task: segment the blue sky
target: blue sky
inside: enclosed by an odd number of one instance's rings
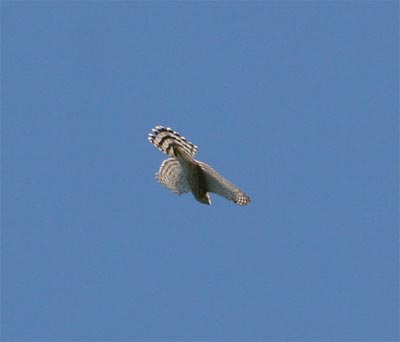
[[[3,340],[55,341],[144,340],[319,340],[395,340],[399,338],[399,216],[399,199],[398,2],[6,2],[1,3],[2,143],[1,317]],[[211,207],[197,203],[191,195],[177,196],[155,182],[154,175],[165,156],[147,142],[147,135],[155,125],[170,126],[199,146],[197,158],[208,163],[251,196],[253,203],[243,208],[214,195]]]

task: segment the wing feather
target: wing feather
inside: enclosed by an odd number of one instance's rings
[[[178,160],[174,158],[170,158],[163,161],[161,165],[159,170],[156,175],[156,179],[163,185],[172,191],[178,194],[189,193],[191,190],[190,186],[187,180],[183,169],[180,164]]]
[[[205,175],[207,184],[207,188],[208,192],[212,192],[224,197],[229,200],[234,202],[239,205],[247,205],[250,201],[250,197],[248,196],[241,190],[233,184],[224,178],[208,165],[202,162],[196,161],[201,167]]]

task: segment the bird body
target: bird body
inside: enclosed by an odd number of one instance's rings
[[[221,176],[207,164],[193,159],[197,151],[197,146],[188,141],[178,133],[169,128],[161,126],[156,126],[149,135],[148,139],[152,144],[170,157],[162,162],[159,170],[156,174],[156,179],[162,184],[175,193],[179,194],[191,192],[197,201],[206,204],[211,204],[210,192],[218,194],[234,202],[239,205],[245,205],[249,203],[250,199],[247,195],[234,185]]]

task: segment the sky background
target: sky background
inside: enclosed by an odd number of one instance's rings
[[[1,3],[2,172],[1,249],[1,332],[3,341],[196,340],[375,340],[399,339],[399,162],[399,65],[398,2],[47,2],[5,2]],[[251,196],[251,204],[243,208],[214,195],[211,207],[196,202],[191,194],[177,196],[154,181],[154,175],[165,156],[148,143],[147,135],[155,125],[170,126],[199,146],[198,159],[208,163]]]

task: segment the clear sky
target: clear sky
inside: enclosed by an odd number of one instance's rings
[[[99,2],[3,1],[1,5],[2,169],[1,255],[2,267],[1,327],[3,341],[195,340],[301,340],[305,341],[392,340],[399,339],[399,178],[399,84],[399,6],[397,1],[265,2]],[[148,142],[147,135],[155,125],[170,126],[199,146],[198,159],[208,163],[251,196],[251,204],[243,208],[214,195],[211,207],[196,202],[191,194],[177,196],[158,184],[153,177],[165,156]]]

